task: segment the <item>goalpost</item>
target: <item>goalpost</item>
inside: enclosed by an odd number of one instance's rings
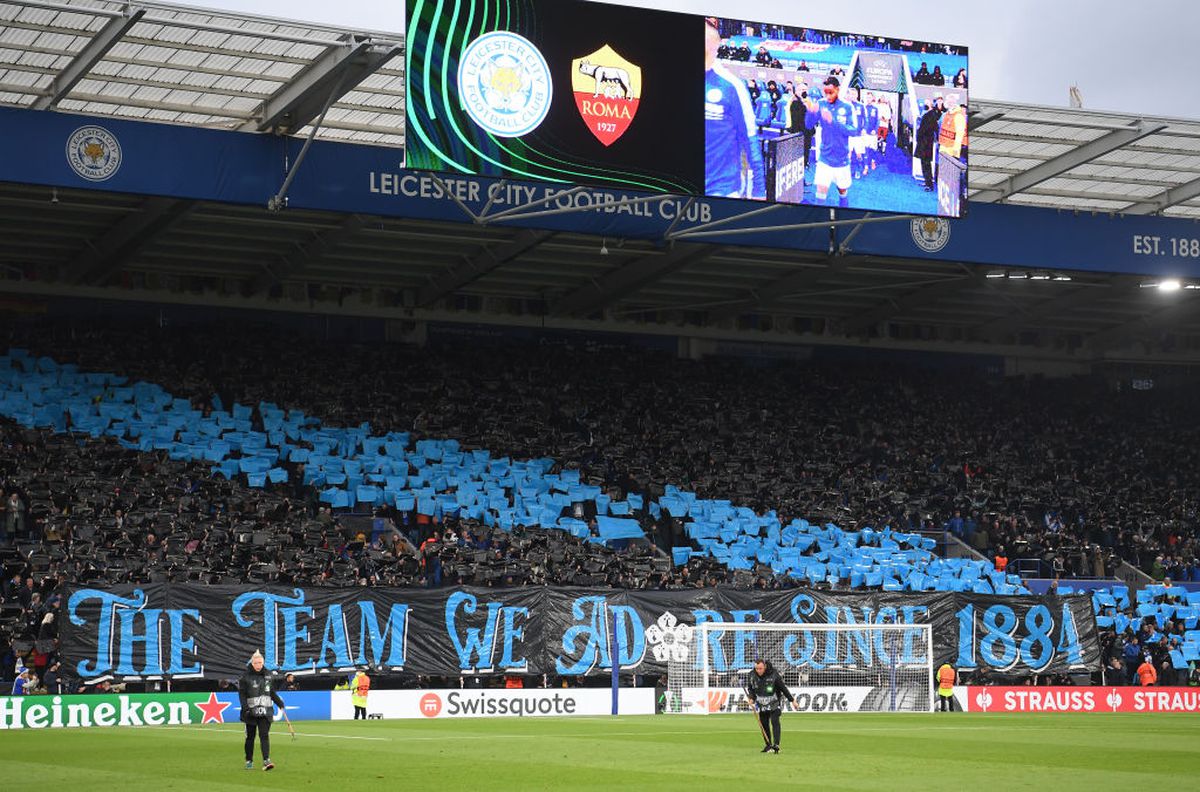
[[[686,659],[669,661],[666,712],[701,714],[750,711],[751,707],[745,688],[756,660],[762,658],[775,667],[796,699],[795,707],[785,702],[785,711],[852,712],[932,712],[934,704],[932,625],[896,624],[800,624],[798,623],[706,623],[696,626]]]

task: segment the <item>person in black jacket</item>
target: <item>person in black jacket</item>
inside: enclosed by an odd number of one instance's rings
[[[747,684],[747,693],[758,714],[760,724],[766,745],[761,752],[773,751],[779,754],[781,733],[780,714],[783,699],[794,705],[795,699],[778,672],[766,661],[760,659],[755,662],[754,671],[749,677]]]
[[[925,191],[931,191],[935,189],[934,181],[933,158],[938,139],[940,121],[945,108],[941,95],[936,95],[929,109],[921,117],[916,135],[915,155],[921,160]]]
[[[264,669],[264,660],[260,651],[255,651],[246,670],[240,679],[238,688],[241,708],[241,719],[246,725],[245,751],[246,769],[252,769],[254,740],[257,731],[263,760],[263,770],[268,771],[275,767],[270,758],[270,745],[269,734],[274,712],[273,705],[284,708],[284,703],[276,691],[276,684],[273,674]]]

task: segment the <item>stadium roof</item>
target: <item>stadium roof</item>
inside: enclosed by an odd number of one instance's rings
[[[22,276],[2,282],[2,289],[60,293],[58,284],[102,297],[105,284],[179,292],[197,278],[224,294],[291,295],[296,305],[312,286],[372,290],[372,307],[415,312],[440,308],[505,316],[538,315],[566,320],[606,314],[610,320],[705,327],[747,326],[860,336],[882,321],[936,329],[940,339],[1106,350],[1135,337],[1160,336],[1165,327],[1200,337],[1200,292],[1187,292],[1173,308],[1131,276],[1073,273],[1072,280],[992,280],[983,268],[943,262],[812,254],[700,244],[663,249],[649,242],[602,240],[579,234],[539,232],[492,225],[455,224],[216,204],[81,190],[56,190],[48,213],[45,187],[0,184],[0,263]],[[403,42],[397,33],[342,28],[148,2],[126,5],[105,0],[0,1],[0,104],[256,132],[306,135],[325,111],[317,138],[403,146]],[[1200,219],[1200,122],[975,100],[970,143],[972,201]]]
[[[306,134],[331,97],[333,101],[316,135],[320,138],[402,146],[404,141],[403,35],[398,32],[363,30],[149,2],[130,4],[105,0],[0,0],[0,104],[252,131],[277,131]],[[977,100],[971,130],[971,200],[1073,209],[1200,217],[1200,121],[1092,112]]]
[[[305,135],[330,98],[336,98],[320,127],[320,138],[403,146],[404,77],[401,35],[274,19],[151,2],[130,4],[96,0],[69,0],[54,2],[4,0],[0,5],[0,104],[248,131],[280,131]]]
[[[318,131],[317,137],[402,147],[404,140],[403,34],[331,26],[150,2],[124,3],[107,0],[0,0],[0,104],[232,129],[307,134],[328,101],[334,99]],[[1200,121],[1115,114],[976,100],[971,135],[971,199],[1049,207],[1200,218]]]
[[[972,201],[1012,203],[1052,208],[1200,218],[1200,121],[1103,113],[1090,111],[979,101],[975,106],[970,143],[970,197]]]

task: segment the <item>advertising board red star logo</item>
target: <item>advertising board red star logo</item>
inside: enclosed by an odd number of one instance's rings
[[[215,692],[211,693],[207,702],[195,702],[195,706],[199,708],[203,714],[201,724],[212,722],[217,723],[224,723],[223,712],[231,705],[226,702],[219,701]]]

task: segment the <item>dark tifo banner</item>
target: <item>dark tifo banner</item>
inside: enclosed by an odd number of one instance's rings
[[[74,589],[68,593],[61,643],[71,671],[86,679],[109,674],[124,676],[230,677],[240,673],[255,648],[262,651],[269,669],[300,673],[331,672],[363,664],[420,674],[523,673],[577,675],[607,672],[612,666],[610,630],[616,633],[615,649],[620,667],[645,673],[663,672],[672,653],[700,636],[688,626],[709,622],[772,622],[832,624],[933,624],[935,666],[948,661],[961,670],[982,666],[1011,673],[1059,672],[1096,669],[1099,655],[1095,622],[1088,596],[1009,597],[954,594],[835,593],[804,590],[764,593],[711,589],[676,592],[599,591],[579,589],[460,589],[435,591],[375,588],[249,589],[238,587],[157,584],[138,588]],[[824,633],[794,641],[788,657],[771,658],[778,664],[819,668],[872,661],[875,641],[846,639],[827,641]],[[754,660],[750,640],[712,647],[709,666],[715,670],[745,668]],[[923,660],[924,650],[914,634],[903,649]]]

